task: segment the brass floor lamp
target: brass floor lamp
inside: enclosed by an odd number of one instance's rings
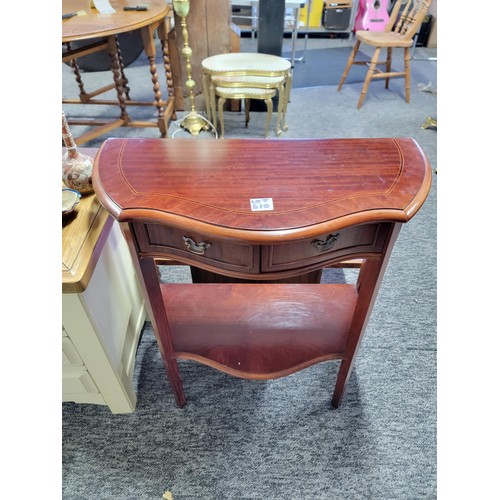
[[[173,0],[173,6],[175,13],[181,18],[181,25],[184,42],[182,53],[186,60],[186,65],[187,79],[185,83],[186,88],[190,102],[191,110],[182,120],[180,124],[181,128],[186,130],[192,135],[197,136],[201,130],[208,130],[214,128],[212,124],[195,110],[195,99],[194,90],[196,85],[192,77],[192,71],[191,62],[192,50],[189,46],[186,19],[190,9],[190,0]]]

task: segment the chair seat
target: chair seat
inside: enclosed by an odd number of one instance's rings
[[[381,47],[391,47],[400,48],[411,47],[413,44],[413,40],[405,38],[401,34],[393,32],[377,32],[361,30],[356,32],[356,38],[361,42],[372,46]]]

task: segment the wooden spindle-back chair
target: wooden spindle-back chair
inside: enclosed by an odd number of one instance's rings
[[[406,102],[410,103],[410,71],[411,49],[414,44],[414,38],[417,34],[430,6],[432,0],[408,0],[403,4],[403,0],[397,0],[384,31],[379,32],[363,30],[356,31],[356,41],[338,86],[338,91],[340,91],[353,64],[359,64],[368,65],[368,69],[358,103],[357,110],[361,107],[372,79],[386,79],[385,89],[389,89],[389,79],[395,77],[404,77]],[[392,57],[394,48],[404,48],[404,71],[392,71]],[[362,43],[375,48],[371,61],[356,61],[355,58]],[[387,48],[387,57],[385,61],[379,62],[380,53],[383,48]],[[385,65],[385,71],[380,70],[376,65]]]

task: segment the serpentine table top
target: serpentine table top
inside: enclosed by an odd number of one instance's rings
[[[194,229],[207,230],[215,234],[255,242],[285,241],[289,239],[303,238],[355,224],[377,221],[407,222],[421,207],[430,189],[431,171],[426,156],[412,138],[350,139],[304,139],[292,140],[228,139],[216,141],[183,139],[168,141],[157,139],[108,139],[97,154],[94,169],[94,186],[100,200],[118,221],[143,220],[163,222],[178,226],[188,225]],[[251,200],[272,199],[272,210],[254,210]]]

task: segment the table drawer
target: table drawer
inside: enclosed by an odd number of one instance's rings
[[[201,263],[219,268],[238,272],[259,273],[259,246],[227,240],[222,240],[196,232],[171,228],[156,224],[135,224],[134,229],[141,252],[168,254],[172,256],[180,257],[194,263]]]
[[[291,243],[287,243],[262,247],[262,262],[261,266],[263,272],[274,272],[295,269],[329,261],[335,259],[365,254],[381,252],[389,229],[389,224],[369,224],[356,226],[337,231],[326,233],[316,237]]]

